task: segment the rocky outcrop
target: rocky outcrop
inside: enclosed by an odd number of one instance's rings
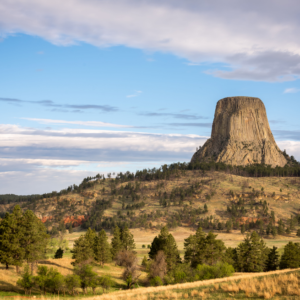
[[[222,162],[233,165],[244,165],[259,163],[264,163],[273,167],[286,165],[287,161],[285,157],[277,145],[275,141],[269,125],[264,104],[259,98],[247,97],[228,97],[218,101],[215,112],[211,137],[192,157],[192,162],[199,161],[206,161],[213,160],[217,162]]]

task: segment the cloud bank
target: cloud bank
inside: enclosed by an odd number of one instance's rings
[[[194,0],[186,1],[172,0],[147,0],[143,1],[135,0],[63,0],[1,0],[0,5],[0,34],[4,37],[18,32],[41,37],[57,45],[67,46],[82,42],[101,47],[120,45],[151,51],[159,51],[176,55],[187,59],[190,63],[195,64],[204,62],[218,63],[218,67],[212,68],[206,71],[214,76],[229,79],[254,80],[265,81],[290,81],[300,78],[300,42],[298,38],[300,26],[300,4],[298,0],[288,0],[284,1],[272,0],[259,1],[221,0],[200,1]]]

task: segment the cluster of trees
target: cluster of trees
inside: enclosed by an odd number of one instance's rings
[[[68,292],[72,295],[78,294],[78,288],[82,288],[84,294],[86,294],[88,288],[91,288],[94,294],[97,287],[102,287],[103,291],[107,290],[113,285],[113,281],[109,275],[105,275],[101,277],[95,272],[93,271],[93,267],[89,264],[82,264],[74,267],[73,274],[71,274],[64,276],[54,268],[50,268],[50,269],[46,266],[38,266],[37,274],[35,277],[32,273],[29,268],[28,263],[25,267],[21,277],[17,282],[17,285],[23,288],[26,294],[31,294],[31,290],[35,287],[40,289],[41,293],[45,295],[48,292],[55,294],[56,293],[58,294]]]
[[[46,232],[46,229],[44,225],[35,215],[32,211],[28,210],[22,214],[21,208],[17,205],[14,208],[12,213],[7,213],[0,223],[0,262],[6,265],[7,270],[10,265],[16,266],[18,272],[19,268],[23,263],[25,261],[33,265],[34,263],[45,256],[47,246],[49,237]]]
[[[244,241],[235,248],[226,248],[222,240],[218,240],[216,234],[203,232],[200,226],[195,234],[188,237],[184,243],[184,260],[180,259],[179,252],[174,238],[168,231],[167,227],[163,227],[159,235],[155,237],[151,245],[149,254],[150,260],[149,262],[145,256],[142,264],[148,272],[151,285],[157,285],[188,282],[199,280],[228,276],[235,271],[244,272],[260,272],[288,268],[298,268],[300,265],[300,244],[291,242],[286,245],[281,260],[276,247],[268,248],[263,240],[256,231],[246,235]]]
[[[135,244],[133,236],[125,225],[121,230],[117,225],[113,231],[113,236],[110,245],[105,231],[101,230],[97,236],[95,231],[89,228],[85,234],[75,241],[73,250],[72,251],[74,260],[73,265],[87,264],[95,261],[99,263],[103,266],[106,263],[115,260],[118,265],[125,267],[122,276],[127,285],[130,289],[137,281],[140,275],[136,253],[134,252]]]

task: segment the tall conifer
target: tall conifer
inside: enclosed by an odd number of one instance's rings
[[[122,248],[121,234],[120,230],[118,226],[116,226],[113,231],[113,237],[111,241],[111,250],[113,259],[115,259],[118,253]]]
[[[127,251],[131,251],[135,249],[135,244],[133,236],[126,225],[121,231],[121,236],[122,248]]]
[[[18,272],[18,267],[22,265],[25,253],[25,249],[21,246],[21,242],[24,236],[24,229],[22,226],[22,222],[23,218],[21,209],[20,209],[19,205],[16,205],[13,210],[12,214],[7,213],[4,218],[0,223],[0,262],[6,265],[7,270],[10,264],[16,266]]]
[[[99,233],[95,240],[95,260],[101,263],[102,266],[106,263],[110,261],[111,261],[112,256],[110,246],[108,242],[108,239],[105,231],[102,229]]]

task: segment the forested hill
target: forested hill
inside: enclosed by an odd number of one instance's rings
[[[287,229],[296,234],[296,225],[298,221],[300,177],[300,168],[297,162],[283,168],[273,168],[263,165],[255,165],[244,167],[235,167],[219,163],[201,163],[197,162],[192,164],[180,163],[168,165],[164,165],[160,168],[147,169],[131,173],[108,174],[107,178],[99,174],[94,177],[85,178],[79,185],[73,185],[59,192],[28,196],[2,195],[0,207],[1,215],[13,208],[17,202],[23,210],[31,209],[45,223],[49,231],[55,231],[78,226],[95,228],[96,230],[113,228],[116,224],[122,227],[126,225],[130,228],[160,228],[166,224],[171,229],[180,226],[196,228],[199,224],[205,229],[228,231],[232,229],[239,229],[255,228],[263,234],[269,234],[273,230],[273,234],[286,234]]]

